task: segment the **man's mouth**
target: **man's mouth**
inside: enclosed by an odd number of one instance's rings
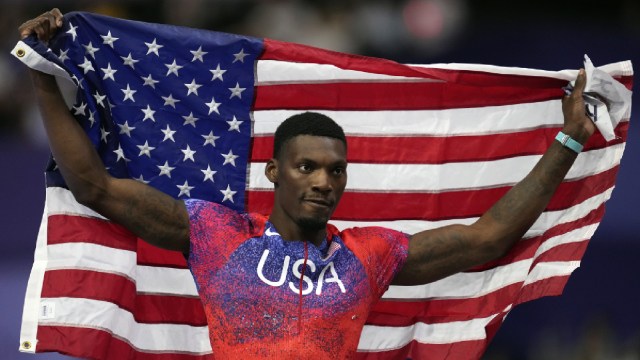
[[[333,203],[333,202],[326,199],[320,198],[305,198],[304,201],[312,204],[315,206],[328,208],[332,207]]]

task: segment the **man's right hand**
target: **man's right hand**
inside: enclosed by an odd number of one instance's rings
[[[18,29],[21,40],[35,33],[40,41],[47,43],[63,25],[63,15],[58,8],[51,9],[53,10],[48,11],[33,19],[27,21],[20,25]]]

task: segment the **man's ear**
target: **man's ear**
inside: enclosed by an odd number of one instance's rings
[[[273,183],[273,184],[277,186],[278,184],[278,164],[276,159],[272,158],[267,163],[265,169],[265,174],[269,181]]]

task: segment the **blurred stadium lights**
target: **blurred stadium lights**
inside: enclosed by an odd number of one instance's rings
[[[449,48],[454,44],[455,37],[460,34],[465,27],[467,16],[467,5],[465,0],[409,0],[404,5],[402,9],[402,14],[404,25],[408,33],[414,39],[409,39],[410,42],[416,45],[419,51],[426,54],[433,55],[443,52]]]

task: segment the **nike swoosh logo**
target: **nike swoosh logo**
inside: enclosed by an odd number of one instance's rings
[[[268,227],[265,232],[266,235],[269,236],[280,236],[280,234],[276,232],[271,231],[270,227],[269,229]]]

